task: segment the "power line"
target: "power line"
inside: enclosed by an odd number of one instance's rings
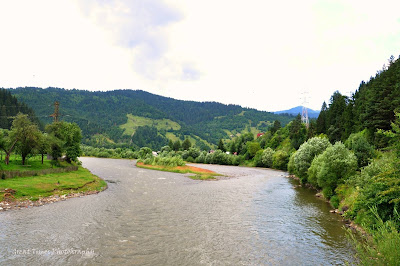
[[[54,122],[58,122],[60,114],[59,113],[59,102],[57,101],[55,101],[54,106],[55,110],[54,108],[54,113],[49,116],[54,118]]]
[[[302,110],[302,114],[301,119],[302,121],[305,125],[308,130],[309,127],[309,122],[308,113],[307,109],[306,104],[308,104],[308,93],[309,92],[305,91],[301,93],[303,96]]]

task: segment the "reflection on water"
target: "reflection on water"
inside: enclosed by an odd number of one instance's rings
[[[241,265],[280,264],[284,265],[339,264],[352,260],[351,249],[346,240],[343,224],[336,215],[329,213],[329,206],[319,200],[307,189],[293,189],[292,181],[282,176],[282,172],[272,170],[219,166],[203,166],[235,177],[214,182],[192,180],[178,174],[154,171],[135,168],[133,162],[125,160],[82,158],[84,165],[103,178],[109,180],[109,189],[99,194],[20,211],[11,211],[0,213],[0,264],[90,264],[171,265]]]

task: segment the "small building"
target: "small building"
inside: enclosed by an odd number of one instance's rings
[[[266,133],[258,133],[257,135],[257,139],[258,138],[264,135]]]

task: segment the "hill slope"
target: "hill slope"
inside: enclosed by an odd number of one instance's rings
[[[32,121],[40,126],[41,125],[33,110],[25,104],[20,102],[17,98],[11,95],[10,91],[4,89],[0,89],[0,128],[5,129],[10,129],[12,124],[13,118],[15,116],[19,113],[27,114]]]
[[[387,145],[387,140],[380,134],[375,134],[378,129],[391,130],[391,124],[395,119],[395,112],[400,112],[400,60],[389,59],[389,67],[377,72],[378,73],[367,82],[362,81],[357,91],[350,97],[341,94],[337,91],[331,97],[329,105],[324,104],[320,114],[317,120],[317,133],[326,133],[332,141],[342,140],[346,140],[350,134],[356,132],[367,129],[369,138],[377,147],[383,147]]]
[[[277,115],[272,113],[245,108],[235,105],[229,105],[213,102],[205,102],[183,101],[156,95],[141,90],[120,90],[101,92],[93,92],[78,90],[68,90],[57,88],[49,88],[45,89],[25,87],[25,88],[10,89],[10,92],[20,100],[33,107],[36,113],[41,117],[43,122],[50,123],[52,118],[46,117],[54,112],[54,101],[60,101],[60,111],[63,120],[75,122],[82,128],[85,138],[84,142],[90,144],[107,145],[103,140],[99,144],[99,139],[110,139],[109,144],[115,145],[111,142],[122,143],[131,143],[136,139],[140,139],[142,144],[146,137],[155,133],[158,137],[158,143],[152,143],[158,147],[168,142],[167,135],[183,140],[185,136],[190,136],[202,143],[216,144],[222,138],[229,138],[230,134],[240,133],[244,130],[264,131],[276,120],[280,121],[283,126],[294,118],[288,115]],[[133,117],[140,121],[140,125],[133,125]],[[90,143],[94,138],[97,143]],[[98,137],[99,133],[106,138]]]

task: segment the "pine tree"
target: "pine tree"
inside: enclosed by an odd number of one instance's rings
[[[219,142],[217,149],[222,150],[220,151],[226,152],[226,149],[222,139],[220,139]]]
[[[182,144],[183,151],[184,150],[189,150],[192,145],[189,139],[188,140],[187,136]]]
[[[7,110],[5,105],[2,105],[0,112],[0,128],[7,129],[9,128],[7,114]]]

